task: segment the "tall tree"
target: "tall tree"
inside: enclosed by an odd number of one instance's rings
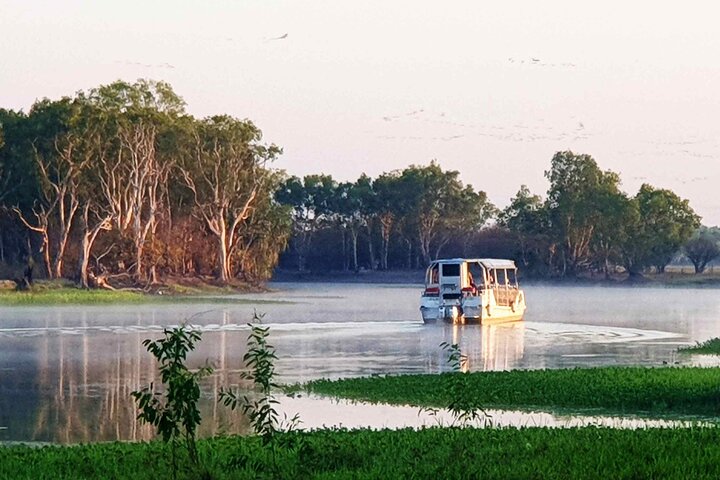
[[[370,177],[363,173],[354,184],[353,192],[359,203],[359,212],[360,224],[365,228],[367,236],[367,241],[369,265],[370,270],[376,269],[376,250],[374,247],[374,233],[376,232],[377,214],[376,208],[377,204],[377,196],[373,186],[373,181]]]
[[[632,201],[635,212],[624,226],[624,238],[622,242],[623,263],[631,276],[639,276],[645,267],[654,266],[661,273],[680,248],[693,234],[700,224],[700,218],[689,205],[688,201],[665,189],[657,189],[644,183]]]
[[[128,230],[135,250],[134,273],[137,280],[144,280],[146,275],[143,267],[145,247],[149,237],[153,237],[157,226],[163,187],[167,184],[168,177],[175,160],[174,155],[163,155],[161,137],[167,134],[174,120],[184,114],[184,102],[167,83],[144,80],[140,80],[133,84],[121,81],[99,87],[91,92],[90,100],[107,115],[107,127],[118,136],[117,156],[114,162],[105,164],[105,168],[109,174],[105,187],[120,233]]]
[[[436,161],[427,166],[412,166],[403,170],[400,179],[400,189],[403,199],[400,204],[404,210],[402,214],[416,220],[417,236],[420,253],[425,264],[438,257],[442,249],[453,236],[462,235],[469,231],[478,230],[494,214],[494,208],[488,201],[485,192],[475,192],[471,186],[464,186],[460,180],[458,171],[443,171]]]
[[[562,247],[562,263],[560,270],[562,275],[570,274],[575,275],[581,270],[589,266],[591,258],[591,243],[599,220],[605,213],[597,208],[601,198],[609,193],[618,193],[619,176],[613,172],[600,170],[593,158],[585,154],[575,154],[569,150],[554,154],[551,163],[551,169],[544,174],[550,182],[550,188],[548,192],[547,205],[550,223],[550,232]]]
[[[381,242],[379,264],[381,270],[388,270],[388,259],[391,233],[400,214],[401,203],[403,199],[400,187],[400,173],[396,171],[395,172],[385,173],[376,178],[373,183],[372,188],[375,194],[373,198],[375,202],[374,211],[380,226]]]
[[[293,247],[296,253],[298,270],[302,272],[306,270],[306,262],[312,247],[312,241],[319,228],[329,219],[333,212],[334,200],[336,194],[337,184],[330,175],[307,175],[302,180],[296,177],[291,177],[285,181],[276,193],[277,200],[282,204],[291,206],[293,213]]]
[[[344,254],[344,269],[347,270],[351,264],[353,271],[359,271],[358,256],[358,238],[361,228],[365,226],[366,220],[362,213],[362,205],[364,190],[364,186],[356,182],[345,182],[339,184],[336,189],[333,202],[331,208],[341,229],[349,234],[350,246],[349,256]],[[343,235],[343,244],[345,244],[345,235]]]
[[[498,223],[512,232],[516,235],[519,252],[519,260],[525,272],[531,268],[537,270],[539,265],[532,265],[541,261],[546,252],[548,256],[546,262],[548,266],[552,260],[549,256],[553,250],[552,246],[549,244],[547,232],[548,228],[548,214],[546,206],[539,195],[532,194],[526,185],[521,186],[515,197],[511,199],[510,204],[499,214]]]
[[[683,247],[683,251],[688,258],[692,262],[696,274],[703,273],[710,262],[720,256],[720,246],[717,238],[715,238],[704,229],[700,229],[691,239],[687,241]]]
[[[47,278],[56,278],[62,276],[63,260],[74,217],[79,205],[77,192],[80,172],[83,167],[83,160],[78,154],[80,139],[73,126],[78,114],[76,104],[72,99],[66,97],[58,101],[42,100],[35,103],[27,119],[28,131],[32,136],[32,157],[34,161],[33,177],[37,179],[38,192],[36,200],[31,209],[33,220],[18,206],[12,207],[23,225],[40,235],[42,252]]]
[[[267,146],[260,143],[262,136],[261,132],[250,120],[240,120],[227,116],[214,116],[196,123],[194,158],[182,166],[182,174],[186,184],[193,194],[197,214],[203,221],[215,238],[217,247],[217,265],[218,279],[226,284],[232,276],[232,255],[240,225],[248,219],[255,207],[260,190],[265,185],[264,180],[268,174],[267,163],[275,159],[281,150],[274,145]]]

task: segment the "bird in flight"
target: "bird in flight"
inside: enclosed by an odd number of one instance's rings
[[[275,37],[267,39],[267,41],[280,40],[286,39],[288,37],[288,33],[286,33],[278,37]]]

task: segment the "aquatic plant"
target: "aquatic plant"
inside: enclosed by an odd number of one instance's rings
[[[603,367],[548,370],[488,372],[476,372],[464,374],[469,394],[485,408],[541,409],[546,411],[639,414],[659,416],[692,415],[697,416],[716,416],[718,411],[718,396],[717,387],[720,383],[720,368],[680,367]],[[316,380],[305,385],[306,389],[313,392],[364,401],[436,407],[444,408],[452,401],[452,395],[447,386],[447,378],[455,373],[444,373],[437,375],[402,375],[334,380]]]
[[[192,372],[186,365],[187,354],[195,348],[195,344],[201,339],[201,333],[186,324],[170,329],[163,329],[164,338],[154,341],[147,339],[142,343],[157,360],[164,391],[156,391],[153,384],[131,393],[137,404],[140,411],[137,418],[143,422],[153,425],[161,436],[164,442],[170,444],[173,478],[175,478],[178,468],[177,446],[184,444],[192,466],[198,468],[200,464],[196,443],[196,431],[201,422],[201,417],[198,405],[200,394],[199,380],[212,372],[212,368],[207,365]]]
[[[678,349],[679,353],[697,354],[720,355],[720,338],[716,337],[705,341],[701,343],[699,342],[694,346],[685,347],[681,347]]]

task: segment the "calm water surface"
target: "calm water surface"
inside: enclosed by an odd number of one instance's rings
[[[151,438],[151,430],[135,421],[135,409],[129,393],[157,379],[154,362],[141,344],[145,338],[157,338],[164,327],[188,321],[203,331],[202,343],[189,360],[197,366],[209,361],[217,372],[205,382],[202,435],[238,431],[246,427],[241,416],[218,406],[213,391],[239,381],[248,328],[254,310],[264,314],[264,322],[271,327],[271,342],[277,348],[279,381],[290,383],[325,377],[334,378],[385,373],[416,373],[445,371],[447,367],[438,345],[444,341],[458,343],[470,359],[469,370],[502,370],[607,365],[709,364],[715,359],[677,356],[677,347],[720,335],[720,291],[712,289],[677,289],[525,286],[529,306],[524,322],[490,326],[423,326],[418,310],[420,286],[408,285],[301,284],[272,284],[276,292],[239,296],[256,302],[235,305],[206,303],[174,305],[114,306],[0,307],[0,441],[36,441],[69,442]],[[361,407],[314,398],[287,399],[284,407],[290,414],[299,411],[305,426],[373,424]],[[346,417],[329,417],[329,403],[344,410]],[[417,417],[417,409],[403,413],[390,409],[392,418],[405,415]],[[376,410],[374,425],[384,425],[378,418]],[[537,424],[537,419],[528,419],[526,424]]]

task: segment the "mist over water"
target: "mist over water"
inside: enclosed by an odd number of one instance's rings
[[[710,358],[677,356],[677,347],[720,335],[720,296],[712,289],[618,288],[525,286],[529,309],[523,322],[485,326],[423,325],[419,312],[420,285],[289,284],[273,284],[274,292],[239,296],[253,301],[246,304],[168,304],[146,305],[0,307],[0,440],[69,442],[152,438],[152,431],[135,420],[136,413],[130,392],[158,379],[154,361],[141,344],[145,338],[160,338],[163,328],[186,321],[203,331],[202,341],[189,360],[195,367],[210,362],[217,370],[204,384],[202,435],[241,431],[247,427],[240,415],[216,404],[217,388],[238,383],[252,312],[262,313],[278,355],[277,370],[280,383],[295,383],[323,377],[332,378],[390,373],[430,373],[448,370],[439,345],[442,341],[457,343],[469,358],[469,370],[491,370],[557,368],[577,366],[686,364],[715,362]],[[308,399],[303,409],[322,408]]]

